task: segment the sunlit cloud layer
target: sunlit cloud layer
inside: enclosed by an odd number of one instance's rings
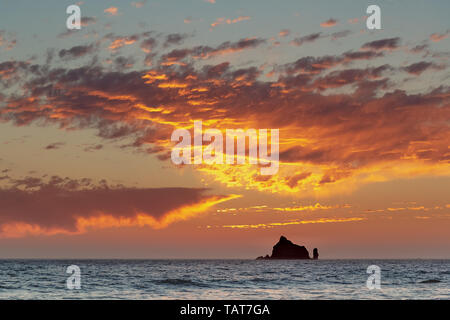
[[[429,72],[446,72],[447,65],[441,62],[423,61],[404,66],[376,63],[400,48],[401,38],[389,38],[362,43],[360,50],[347,51],[338,55],[308,56],[289,63],[274,66],[269,73],[274,80],[268,81],[259,67],[238,68],[228,62],[198,65],[199,61],[219,56],[233,54],[267,45],[265,39],[247,38],[235,42],[227,41],[216,47],[202,46],[176,48],[159,56],[157,43],[179,47],[185,35],[170,35],[161,39],[154,38],[152,32],[124,36],[106,35],[104,43],[81,45],[59,50],[58,56],[61,62],[54,58],[52,64],[41,64],[30,61],[8,61],[0,63],[0,72],[3,88],[24,90],[24,95],[9,94],[3,97],[2,119],[22,126],[34,123],[57,124],[64,129],[97,128],[99,137],[112,139],[123,136],[135,136],[134,146],[144,148],[163,160],[168,158],[171,146],[170,133],[177,128],[191,128],[194,120],[201,120],[207,125],[223,130],[227,128],[280,128],[280,175],[265,178],[259,177],[254,166],[233,166],[199,167],[201,171],[228,185],[233,184],[275,192],[329,189],[343,181],[349,186],[396,177],[425,174],[449,175],[450,152],[448,148],[450,100],[449,87],[442,84],[420,93],[411,93],[397,87],[400,77],[417,76]],[[145,54],[153,54],[151,67],[147,67],[148,57],[125,58],[114,53],[105,65],[94,52],[120,49],[125,46],[141,47]],[[76,59],[90,56],[93,61],[80,67],[67,67],[60,63],[67,58]],[[55,88],[62,94],[55,96],[48,95]],[[362,67],[361,63],[370,61],[374,66]],[[303,42],[312,36],[294,41]]]
[[[166,227],[172,223],[195,217],[214,205],[237,197],[236,195],[222,196],[205,194],[206,189],[182,188],[149,188],[145,189],[129,188],[119,185],[110,187],[104,180],[97,184],[88,179],[75,180],[53,176],[47,181],[37,178],[9,179],[9,187],[0,189],[0,237],[19,237],[27,235],[78,234],[83,233],[90,229],[118,227],[147,226],[157,229]]]
[[[119,149],[144,152],[173,170],[182,170],[186,167],[171,164],[170,153],[174,144],[170,139],[173,130],[183,128],[192,131],[194,120],[201,120],[205,129],[280,129],[280,156],[278,174],[262,177],[258,165],[191,165],[194,175],[207,184],[221,186],[221,191],[185,186],[181,188],[133,188],[124,185],[110,186],[72,179],[41,180],[4,178],[0,194],[0,235],[13,238],[29,234],[79,234],[95,228],[138,226],[164,228],[175,222],[193,218],[220,203],[236,198],[246,190],[281,196],[311,197],[353,193],[368,184],[406,178],[450,176],[450,92],[448,62],[448,30],[436,30],[415,41],[388,32],[371,34],[358,28],[365,22],[363,17],[329,18],[318,20],[314,31],[300,32],[291,28],[278,28],[267,35],[242,32],[235,35],[227,29],[253,23],[256,19],[252,14],[219,15],[205,19],[203,25],[212,38],[203,42],[192,29],[177,32],[142,26],[135,31],[111,29],[111,21],[124,19],[127,11],[123,7],[105,6],[97,15],[82,18],[83,33],[61,30],[53,47],[25,58],[20,56],[0,61],[0,122],[19,127],[56,127],[65,132],[89,130],[95,133],[95,141],[83,148],[84,153],[103,149],[107,142],[120,141]],[[332,216],[261,223],[226,224],[224,228],[256,229],[287,225],[365,221],[367,216],[354,215],[347,217]],[[311,212],[322,213],[342,209],[345,204],[314,204],[265,208],[275,214]],[[0,30],[0,52],[15,52],[18,39],[12,31]],[[427,213],[427,206],[412,206],[366,209],[375,212],[419,211]],[[42,152],[59,152],[68,146],[57,137],[43,145]],[[152,5],[145,1],[127,3],[131,11]],[[201,19],[187,17],[179,23],[190,26]],[[210,7],[218,6],[214,0],[201,4]]]

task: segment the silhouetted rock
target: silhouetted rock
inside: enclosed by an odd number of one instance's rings
[[[257,258],[258,260],[265,259],[310,259],[309,252],[304,246],[300,246],[293,243],[283,236],[281,236],[279,241],[273,248],[271,256],[266,255],[265,257],[261,256]],[[316,247],[315,253],[318,259],[318,252]]]
[[[315,248],[313,250],[313,259],[316,260],[317,260],[319,256],[318,250],[319,249]]]

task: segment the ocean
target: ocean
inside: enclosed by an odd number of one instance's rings
[[[263,260],[259,261],[253,260],[0,260],[0,299],[450,299],[450,260]],[[372,265],[380,267],[380,289],[368,289],[366,282],[371,275],[367,273],[367,268]],[[79,278],[81,289],[67,289],[67,279],[78,275],[66,273],[67,267],[73,265],[79,266]],[[70,284],[78,283],[71,278]]]

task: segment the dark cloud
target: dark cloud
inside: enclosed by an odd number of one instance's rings
[[[351,31],[349,30],[345,30],[341,31],[335,32],[330,35],[332,39],[333,40],[334,40],[346,37],[350,35],[351,33]]]
[[[383,52],[371,51],[357,51],[355,52],[351,51],[343,54],[343,58],[346,60],[350,61],[357,60],[368,60],[376,58],[383,56]]]
[[[88,45],[84,46],[80,45],[82,46],[75,46],[69,49],[63,49],[59,51],[59,57],[63,59],[73,59],[77,58],[82,57],[93,52],[95,48],[94,47],[93,45]]]
[[[13,181],[13,186],[0,189],[0,231],[5,225],[20,223],[38,227],[48,232],[54,229],[64,232],[82,232],[83,225],[79,221],[87,220],[105,215],[113,217],[117,221],[129,219],[136,219],[138,215],[146,215],[158,220],[176,209],[181,210],[184,206],[193,205],[210,201],[215,201],[226,197],[206,195],[206,189],[183,188],[146,188],[142,189],[119,186],[109,187],[104,180],[95,186],[90,179],[83,179],[75,180],[53,176],[47,181],[37,178],[27,177],[23,179]],[[101,221],[96,223],[101,227]]]
[[[55,142],[50,144],[45,147],[46,150],[53,150],[58,149],[65,145],[65,143],[61,142]]]
[[[189,35],[187,34],[174,33],[166,36],[164,44],[164,47],[167,47],[173,45],[181,45],[184,41],[185,39],[189,37]]]
[[[29,67],[29,63],[20,61],[8,61],[4,62],[0,62],[0,79],[5,80],[12,78],[20,71],[24,71],[25,70]],[[6,82],[3,83],[6,84]]]
[[[322,37],[322,33],[320,32],[316,33],[310,34],[309,35],[297,38],[291,41],[291,44],[298,46],[300,46],[306,43],[309,43],[314,42]]]
[[[153,51],[156,47],[157,45],[157,41],[155,38],[151,37],[148,38],[143,40],[140,46],[143,51],[147,53],[149,53]]]
[[[421,61],[422,62],[414,63],[403,68],[405,71],[411,74],[418,75],[422,74],[422,73],[431,68],[435,69],[439,69],[440,67],[437,66],[433,63],[429,62]]]
[[[162,63],[169,63],[178,62],[190,56],[196,59],[208,59],[217,56],[229,53],[237,52],[249,49],[255,48],[266,42],[266,39],[256,38],[243,38],[238,41],[234,42],[227,41],[214,48],[207,46],[197,46],[193,48],[175,49],[167,54],[162,56]]]
[[[420,44],[422,45],[417,45],[412,48],[411,51],[411,52],[415,53],[419,53],[426,52],[429,47],[429,45],[427,44]]]
[[[343,64],[348,64],[360,60],[371,60],[383,56],[383,52],[369,51],[356,51],[358,52],[348,51],[341,55],[331,56],[333,55],[328,55],[316,57],[311,56],[303,57],[293,62],[285,64],[276,68],[276,71],[280,71],[286,74],[290,75],[299,73],[304,74],[316,75],[333,68]]]
[[[81,26],[86,27],[90,25],[95,24],[97,20],[95,17],[90,17],[84,16],[82,17],[81,18]]]
[[[391,66],[385,65],[376,68],[356,69],[349,69],[331,72],[325,76],[316,80],[313,85],[320,89],[334,88],[339,87],[350,84],[359,83],[364,80],[373,80],[381,77],[382,73],[388,70],[392,70]]]
[[[400,43],[400,38],[396,37],[394,38],[388,38],[374,41],[366,43],[362,46],[362,49],[374,50],[378,51],[385,50],[392,50],[397,49]]]
[[[301,172],[303,173],[299,173],[287,178],[287,180],[286,184],[291,188],[295,188],[301,180],[303,180],[309,177],[313,173],[309,172]]]
[[[119,56],[114,59],[115,68],[118,70],[122,70],[126,69],[131,68],[133,67],[135,63],[135,59],[132,57],[127,57]]]

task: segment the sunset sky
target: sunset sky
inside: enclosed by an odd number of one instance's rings
[[[0,12],[0,258],[252,258],[269,253],[281,234],[310,250],[317,247],[321,258],[450,258],[450,25],[448,0],[318,1],[232,1],[228,0],[144,1],[87,0],[76,3],[81,7],[82,30],[66,29],[66,8],[75,2],[50,0],[34,1],[1,1]],[[174,165],[170,159],[172,131],[183,127],[192,131],[194,120],[202,120],[204,129],[280,129],[280,163],[277,175],[261,176],[258,165]],[[382,30],[366,29],[366,7],[376,2],[382,9]]]

